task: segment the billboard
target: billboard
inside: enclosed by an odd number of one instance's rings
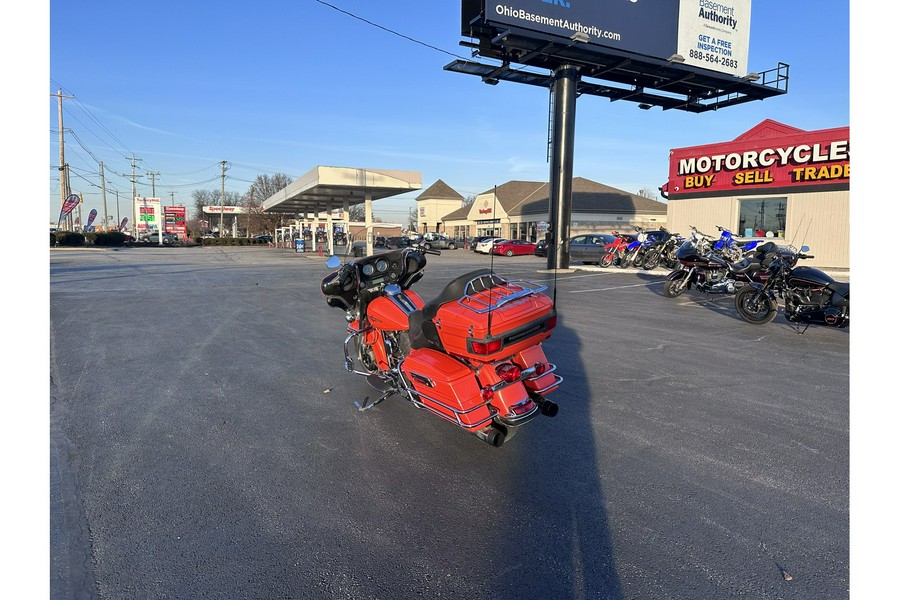
[[[597,46],[667,60],[676,55],[683,57],[686,64],[740,76],[747,73],[751,0],[558,0],[485,0],[483,4],[484,23],[496,28],[514,27],[572,39],[586,35],[588,40],[581,47]],[[474,7],[471,1],[463,1],[463,19]]]
[[[681,0],[678,30],[678,53],[685,59],[684,64],[692,65],[738,76],[744,76],[749,72],[748,63],[751,0]]]
[[[144,234],[159,230],[162,219],[161,202],[161,198],[136,197],[134,200],[135,232],[138,237]]]
[[[164,210],[165,233],[172,233],[177,234],[181,240],[187,238],[186,217],[186,208],[183,206],[166,206]]]

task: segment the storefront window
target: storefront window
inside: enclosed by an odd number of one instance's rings
[[[741,200],[738,227],[734,235],[762,237],[768,235],[775,236],[783,236],[785,227],[786,219],[787,197],[770,197],[757,199]]]

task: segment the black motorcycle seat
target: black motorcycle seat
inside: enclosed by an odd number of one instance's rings
[[[762,267],[761,263],[756,259],[747,257],[738,262],[730,264],[730,270],[736,274],[748,274],[760,270]]]
[[[456,278],[447,284],[440,294],[425,304],[422,310],[426,319],[433,319],[441,305],[451,301],[457,300],[463,296],[470,281],[487,276],[493,275],[493,270],[485,268],[476,270],[462,275]],[[488,279],[480,279],[480,282],[490,281],[490,285],[482,285],[477,291],[481,291],[499,284],[499,281],[494,281],[493,276]]]
[[[459,299],[465,294],[468,284],[475,280],[476,291],[482,291],[500,284],[500,280],[495,279],[492,269],[480,269],[462,275],[449,282],[437,296],[425,304],[421,310],[409,314],[409,331],[411,347],[416,349],[423,348],[429,348],[444,352],[444,348],[433,320],[442,305]]]
[[[439,351],[444,353],[444,348],[439,336],[434,322],[430,319],[426,319],[423,310],[417,310],[409,315],[409,326],[410,344],[413,349],[418,349],[427,348]]]

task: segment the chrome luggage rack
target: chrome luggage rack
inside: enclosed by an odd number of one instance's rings
[[[479,276],[468,282],[462,297],[457,301],[460,305],[478,314],[482,314],[514,301],[546,290],[548,286],[522,280],[510,281],[493,274]],[[482,295],[487,294],[487,301],[475,294]]]

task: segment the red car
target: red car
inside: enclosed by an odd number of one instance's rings
[[[507,240],[500,243],[495,243],[492,247],[492,254],[502,254],[507,256],[520,255],[534,255],[536,244],[524,241],[525,240]]]

